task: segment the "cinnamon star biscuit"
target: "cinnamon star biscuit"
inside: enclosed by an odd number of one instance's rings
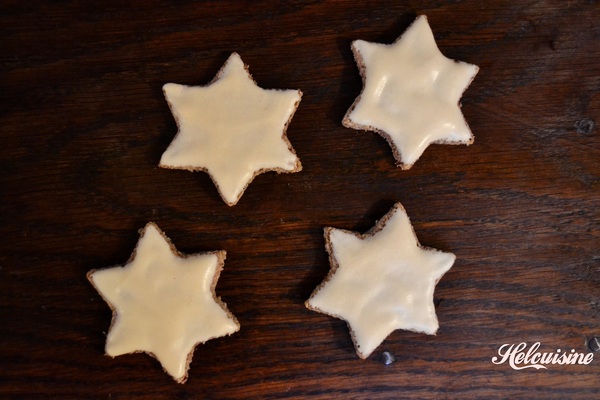
[[[479,70],[477,66],[447,58],[439,51],[426,17],[422,15],[391,45],[355,40],[351,46],[363,80],[363,90],[342,119],[343,125],[350,128],[377,132],[387,140],[391,147],[398,166],[408,170],[431,143],[446,144],[471,144],[474,138],[460,110],[460,98]]]
[[[237,53],[233,53],[209,85],[198,87],[168,83],[163,86],[165,97],[180,130],[162,156],[159,166],[165,168],[205,171],[209,174],[224,201],[231,207],[237,203],[252,180],[259,174],[267,171],[286,172],[298,172],[303,168],[286,134],[287,128],[299,104],[302,94],[301,90],[268,90],[260,88],[251,77],[246,66]]]
[[[86,276],[114,312],[105,347],[106,354],[112,357],[135,352],[145,352],[157,358],[166,372],[179,383],[186,382],[189,367],[195,347],[200,343],[236,332],[240,329],[239,323],[216,294],[215,287],[226,256],[225,250],[189,255],[179,253],[160,229],[153,223],[148,223],[142,232],[134,252],[126,265],[91,271]]]
[[[329,227],[325,228],[325,238],[331,266],[328,276],[314,291],[305,304],[309,309],[347,321],[356,351],[360,358],[367,358],[393,330],[401,329],[435,335],[438,325],[433,300],[434,288],[443,275],[450,269],[455,260],[454,254],[420,246],[404,208],[398,202],[370,231],[364,234]]]

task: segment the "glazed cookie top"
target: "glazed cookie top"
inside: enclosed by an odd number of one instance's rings
[[[372,43],[360,40],[352,42],[352,48],[363,79],[363,91],[348,111],[343,122],[345,126],[357,129],[376,131],[386,138],[394,150],[394,155],[400,167],[407,169],[411,167],[431,143],[462,144],[470,144],[473,140],[473,136],[460,110],[459,100],[463,93],[478,72],[478,66],[452,60],[444,56],[439,50],[425,16],[419,16],[407,30],[391,45]]]
[[[268,90],[257,87],[238,53],[233,53],[209,85],[200,87],[193,87],[170,83],[164,85],[163,91],[180,130],[160,160],[160,167],[205,171],[210,175],[224,201],[230,206],[237,203],[246,188],[256,175],[266,171],[296,172],[301,170],[301,164],[286,136],[286,129],[301,99],[302,93],[298,90]]]
[[[177,252],[168,239],[155,224],[149,223],[143,230],[131,260],[126,265],[104,269],[90,271],[87,277],[113,310],[113,321],[107,336],[106,354],[113,357],[134,352],[146,352],[157,358],[164,368],[177,382],[184,383],[195,346],[210,339],[232,334],[240,329],[239,323],[215,294],[215,288],[225,257],[225,251],[220,251],[183,256]]]
[[[327,250],[330,256],[331,271],[324,281],[313,293],[305,305],[309,308],[347,321],[358,355],[365,359],[395,328],[433,334],[438,330],[438,324],[433,301],[434,288],[439,279],[450,269],[455,260],[454,254],[424,247],[419,244],[404,208],[399,202],[381,219],[372,230],[363,235],[354,232],[333,228],[326,228],[325,235]]]

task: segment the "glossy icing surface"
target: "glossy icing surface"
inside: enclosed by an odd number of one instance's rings
[[[219,271],[219,262],[225,258],[225,252],[204,253],[183,257],[176,255],[163,235],[154,224],[147,224],[138,242],[133,260],[123,266],[97,270],[90,274],[90,280],[102,296],[113,309],[114,319],[106,340],[106,354],[114,357],[124,354],[142,351],[152,354],[159,360],[163,367],[175,380],[180,381],[185,378],[193,350],[198,343],[203,343],[210,339],[231,334],[239,330],[239,325],[214,298],[214,280]]]
[[[439,329],[433,302],[433,294],[436,283],[455,261],[454,254],[424,248],[419,245],[407,215],[399,203],[384,217],[385,225],[375,233],[358,237],[355,233],[329,227],[326,237],[334,266],[324,285],[317,289],[306,303],[309,308],[347,321],[353,333],[353,338],[357,352],[362,358],[366,358],[395,328],[433,334]]]
[[[473,140],[473,136],[462,114],[458,103],[462,94],[478,72],[478,66],[452,60],[444,56],[439,50],[425,16],[420,16],[415,21],[395,43],[389,45],[356,40],[352,45],[356,58],[364,64],[363,76],[364,87],[359,100],[347,115],[348,120],[364,129],[380,131],[386,134],[399,153],[403,165],[407,168],[411,166],[431,143],[437,142],[460,143],[468,144]]]
[[[257,173],[269,170],[284,172],[300,171],[300,163],[285,135],[286,126],[301,99],[301,92],[297,90],[266,90],[257,86],[248,73],[238,53],[233,53],[211,84],[201,87],[193,87],[170,83],[164,85],[163,90],[179,128],[179,132],[162,156],[159,165],[163,167],[207,171],[217,186],[222,197],[230,205],[236,204],[244,190]]]

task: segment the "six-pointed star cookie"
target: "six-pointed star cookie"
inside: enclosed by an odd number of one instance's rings
[[[143,230],[130,260],[127,265],[91,271],[86,276],[113,310],[113,318],[106,342],[106,354],[113,357],[134,352],[146,352],[156,357],[166,371],[179,383],[185,382],[195,345],[211,339],[231,334],[239,330],[240,326],[237,320],[227,309],[226,305],[215,295],[215,287],[226,256],[225,251],[217,251],[185,256],[177,252],[163,232],[154,223],[149,223]]]
[[[231,206],[237,203],[245,190],[255,176],[265,171],[288,172],[297,172],[303,169],[286,135],[287,127],[301,99],[301,90],[266,90],[257,86],[237,52],[233,53],[209,85],[202,87],[192,87],[170,83],[164,85],[163,91],[179,128],[177,135],[162,156],[159,166],[169,168],[206,171],[211,177],[224,201]]]
[[[450,269],[455,259],[454,254],[420,246],[405,210],[399,202],[376,225],[372,230],[363,235],[353,232],[327,227],[325,231],[326,247],[330,257],[331,270],[321,285],[317,287],[306,303],[307,308],[342,319],[348,323],[356,351],[361,358],[366,358],[393,330],[402,329],[434,335],[438,328],[438,323],[433,302],[434,287],[444,273]]]
[[[439,51],[426,17],[422,15],[392,44],[388,45],[357,40],[352,43],[352,49],[363,80],[363,90],[345,115],[343,125],[350,128],[372,131],[376,131],[386,139],[392,148],[397,164],[403,169],[409,169],[431,143],[448,144],[471,144],[474,138],[460,110],[459,99],[478,72],[477,66],[448,59]]]

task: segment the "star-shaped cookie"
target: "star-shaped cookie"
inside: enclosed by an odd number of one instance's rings
[[[370,231],[363,235],[353,232],[329,227],[325,229],[326,248],[329,254],[331,269],[327,277],[315,290],[305,304],[307,308],[344,320],[348,323],[357,354],[362,358],[367,358],[393,330],[401,329],[435,335],[438,325],[433,300],[434,288],[443,275],[450,269],[455,260],[454,254],[424,247],[419,244],[408,217],[401,204],[397,203]]]
[[[343,118],[343,125],[350,128],[377,132],[387,140],[391,147],[398,166],[408,170],[431,143],[446,144],[471,144],[474,138],[460,110],[460,98],[479,70],[477,66],[447,58],[439,51],[426,17],[422,15],[391,45],[372,43],[360,40],[352,42],[352,49],[363,80],[363,90]]]
[[[106,354],[112,357],[135,352],[145,352],[157,358],[165,370],[179,383],[185,383],[195,346],[209,340],[237,332],[240,326],[236,318],[228,311],[226,306],[215,293],[215,287],[224,263],[226,251],[218,251],[188,255],[179,254],[164,233],[153,223],[148,223],[142,231],[137,245],[127,265],[91,271],[86,276],[114,312],[105,347]]]
[[[173,141],[162,155],[159,166],[167,168],[205,171],[209,174],[224,201],[231,206],[236,204],[251,181],[259,174],[267,171],[286,172],[299,172],[302,166],[286,135],[286,130],[301,99],[301,90],[266,90],[257,86],[237,52],[233,53],[210,84],[200,87],[193,87],[170,83],[163,86],[165,96],[179,129]]]

